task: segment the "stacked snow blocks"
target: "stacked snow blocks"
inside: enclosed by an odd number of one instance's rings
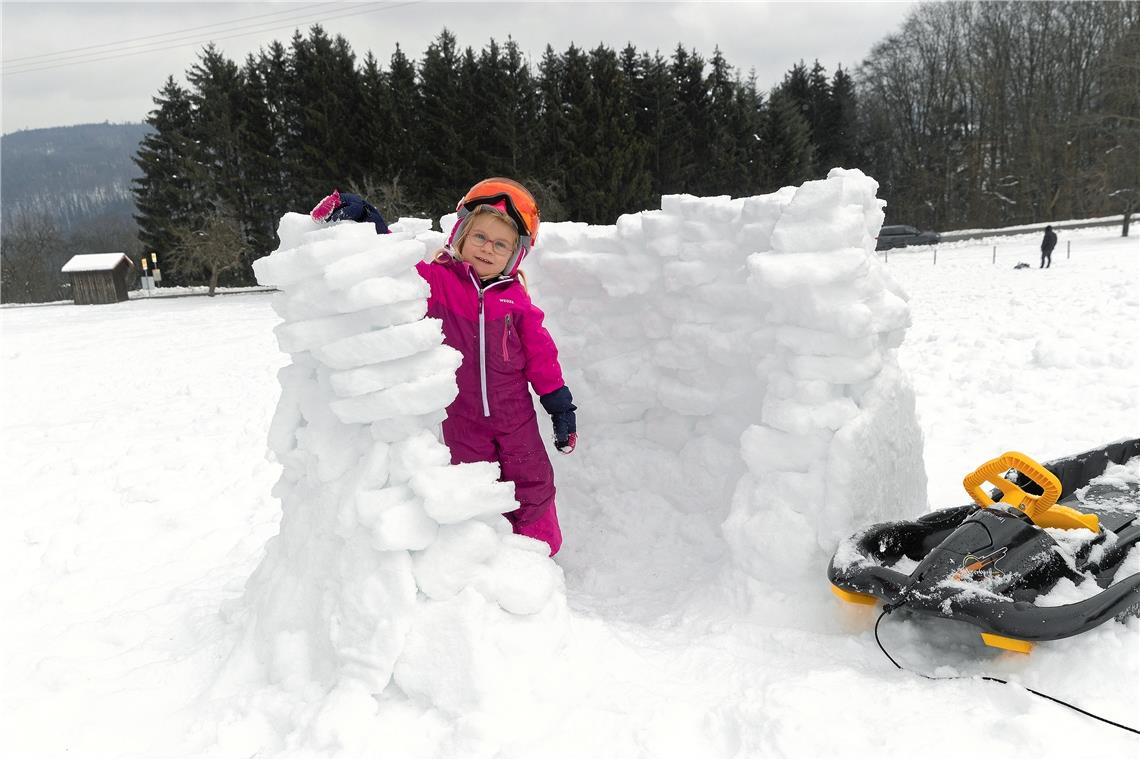
[[[306,215],[286,214],[279,227],[280,248],[254,265],[259,283],[279,288],[272,305],[283,321],[274,331],[290,362],[279,371],[281,397],[269,434],[269,447],[284,469],[275,491],[283,510],[281,530],[246,588],[246,602],[252,614],[249,652],[272,683],[290,689],[320,687],[339,701],[358,700],[357,708],[375,715],[378,695],[394,683],[401,693],[455,716],[490,706],[499,698],[525,699],[532,655],[541,659],[561,640],[565,604],[562,577],[543,543],[513,535],[502,513],[516,508],[512,484],[500,482],[497,463],[453,464],[438,434],[445,407],[455,398],[459,353],[444,345],[439,320],[425,318],[428,286],[413,268],[444,242],[426,220],[400,220],[389,235],[377,235],[372,225],[345,222],[319,226]],[[345,726],[328,728],[328,748],[346,749]],[[502,641],[534,642],[508,652]]]
[[[651,542],[664,525],[691,526],[695,535],[719,525],[730,566],[758,579],[819,578],[828,552],[858,525],[911,514],[925,506],[925,477],[913,393],[898,367],[896,352],[909,321],[906,299],[871,252],[883,215],[875,183],[858,171],[833,170],[825,180],[745,199],[665,196],[660,209],[622,216],[614,226],[545,223],[526,267],[535,301],[545,312],[579,409],[582,444],[572,458],[555,458],[563,493],[625,491],[648,503],[635,514],[607,513],[603,504],[559,500],[568,524],[579,524],[565,551],[607,531]],[[290,362],[280,371],[281,397],[268,442],[284,471],[274,493],[283,503],[281,530],[246,588],[247,634],[228,676],[262,685],[252,699],[250,717],[226,730],[232,736],[263,736],[258,719],[289,727],[282,746],[232,742],[231,749],[277,753],[294,745],[355,754],[383,742],[384,726],[431,713],[433,730],[454,733],[466,753],[494,754],[519,727],[511,717],[526,712],[569,629],[562,577],[543,544],[513,534],[501,514],[516,505],[494,464],[452,465],[438,426],[456,392],[457,353],[443,345],[439,323],[426,317],[427,286],[413,269],[444,242],[426,220],[400,220],[385,237],[350,221],[321,227],[304,215],[288,214],[279,225],[280,249],[254,266],[260,283],[276,285],[277,337]],[[460,740],[471,714],[499,728]],[[654,510],[673,508],[690,518],[654,525]]]
[[[532,280],[561,348],[562,360],[582,409],[583,454],[590,457],[590,441],[604,442],[607,461],[635,460],[647,440],[674,461],[642,479],[631,470],[629,488],[651,489],[683,512],[724,510],[718,517],[736,565],[755,577],[818,576],[824,556],[860,524],[914,513],[925,508],[926,480],[912,388],[899,370],[896,353],[910,320],[906,297],[873,254],[874,238],[884,218],[875,182],[856,170],[834,169],[826,179],[751,198],[665,196],[660,209],[624,216],[608,227],[569,223],[544,225]],[[601,461],[583,471],[600,472]]]

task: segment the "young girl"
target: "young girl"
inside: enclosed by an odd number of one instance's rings
[[[458,396],[448,408],[442,435],[450,450],[453,464],[480,461],[498,462],[503,480],[513,482],[519,507],[506,515],[516,533],[547,542],[552,556],[559,550],[562,539],[556,511],[553,471],[542,440],[528,386],[533,388],[553,422],[555,447],[567,455],[576,447],[575,405],[563,379],[554,342],[542,323],[544,315],[532,302],[520,278],[519,266],[537,239],[540,212],[532,195],[519,183],[502,177],[480,181],[463,196],[456,209],[459,217],[444,248],[429,262],[420,262],[416,269],[430,285],[427,315],[441,320],[445,343],[460,352],[464,358],[457,372]],[[336,218],[340,203],[330,195],[311,212],[319,222]]]

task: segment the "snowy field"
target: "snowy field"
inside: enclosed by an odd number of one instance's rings
[[[271,493],[282,468],[266,458],[266,435],[281,390],[275,374],[289,359],[277,349],[269,294],[141,300],[105,307],[59,306],[0,310],[2,397],[0,488],[4,501],[0,569],[3,573],[3,751],[6,756],[163,757],[312,754],[320,736],[274,745],[290,725],[250,725],[217,677],[241,633],[229,615],[280,522],[281,506]],[[464,715],[460,732],[432,709],[411,709],[366,739],[372,756],[502,755],[506,756],[819,757],[1004,755],[1048,757],[1137,756],[1140,739],[1011,686],[971,679],[931,681],[894,669],[876,647],[871,610],[844,607],[831,596],[822,564],[806,579],[774,584],[760,595],[715,582],[724,543],[713,519],[636,501],[636,493],[599,492],[588,457],[557,458],[565,547],[556,560],[565,573],[570,635],[541,678],[547,688],[504,740],[502,715]],[[912,512],[964,503],[960,478],[978,464],[1011,448],[1045,460],[1140,433],[1140,245],[1111,228],[1064,232],[1050,270],[1037,270],[1037,234],[939,245],[937,265],[929,248],[890,251],[887,268],[909,296],[912,321],[898,358],[915,387],[929,494]],[[1081,637],[1041,644],[1029,658],[984,648],[971,627],[894,616],[879,628],[883,644],[907,668],[942,676],[994,675],[1026,685],[1118,722],[1140,725],[1140,619],[1109,623]],[[608,443],[591,438],[589,408],[579,415],[583,449]]]

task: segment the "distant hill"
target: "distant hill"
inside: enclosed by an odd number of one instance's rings
[[[48,212],[62,233],[67,234],[87,221],[101,217],[130,217],[134,212],[134,202],[130,191],[132,179],[141,174],[132,161],[140,141],[151,128],[143,123],[118,124],[104,123],[17,131],[0,137],[0,210],[5,226],[18,214]]]

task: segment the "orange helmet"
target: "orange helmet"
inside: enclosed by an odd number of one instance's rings
[[[462,236],[463,229],[470,219],[470,213],[483,205],[495,207],[505,212],[515,222],[519,235],[519,241],[514,253],[502,272],[509,277],[515,275],[521,263],[536,241],[540,220],[540,213],[533,195],[521,184],[508,178],[494,177],[478,182],[461,198],[456,208],[459,218],[448,240],[448,246],[457,238]]]

